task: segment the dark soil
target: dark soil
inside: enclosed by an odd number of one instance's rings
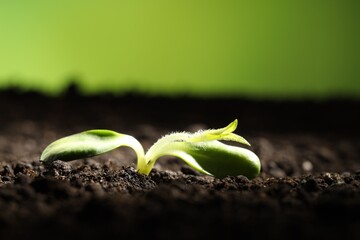
[[[360,102],[344,100],[312,101],[253,101],[237,99],[210,99],[145,97],[129,95],[120,97],[105,96],[97,97],[81,97],[72,91],[59,98],[50,98],[31,93],[22,94],[12,91],[0,92],[0,239],[132,239],[142,238],[163,239],[360,239]],[[241,175],[219,179],[199,174],[177,159],[168,157],[160,159],[148,177],[135,172],[135,154],[130,148],[123,148],[97,157],[65,163],[57,160],[52,166],[46,167],[39,162],[39,157],[45,146],[58,138],[85,130],[97,128],[109,129],[135,136],[148,149],[160,136],[173,131],[195,131],[199,129],[223,127],[236,118],[240,121],[236,132],[249,140],[252,149],[261,158],[262,170],[260,176],[250,181]]]

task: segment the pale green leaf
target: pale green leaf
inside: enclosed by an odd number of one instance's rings
[[[202,142],[216,140],[222,140],[233,141],[241,143],[250,146],[249,142],[244,138],[232,132],[236,130],[238,123],[237,119],[234,120],[234,121],[227,126],[223,128],[219,129],[213,129],[201,131],[198,132],[193,134],[187,141],[190,142]]]
[[[216,140],[234,141],[237,142],[250,146],[250,143],[244,138],[236,134],[232,133],[229,134],[225,136],[223,136],[219,139]]]
[[[68,136],[60,139],[54,142],[47,146],[40,157],[40,161],[46,162],[50,162],[56,160],[70,161],[77,159],[90,157],[98,155],[112,150],[118,147],[122,146],[126,146],[130,147],[134,149],[138,157],[138,161],[144,161],[144,151],[140,143],[136,139],[129,135],[121,134],[113,131],[107,130],[91,130]]]
[[[250,179],[254,178],[259,174],[261,166],[260,161],[256,154],[249,150],[244,148],[226,145],[218,141],[206,141],[208,142],[194,143],[178,143],[178,148],[182,151],[186,152],[186,154],[191,156],[203,170],[217,177],[244,175]],[[180,154],[176,155],[181,158]],[[183,160],[187,162],[184,158]]]
[[[167,144],[163,144],[161,149],[159,149],[156,153],[151,155],[147,154],[146,159],[151,161],[147,163],[150,164],[149,168],[151,169],[156,160],[161,157],[168,155],[177,157],[183,160],[193,168],[200,172],[218,177],[243,175],[251,179],[258,175],[261,167],[259,158],[254,153],[249,150],[244,148],[226,145],[218,141],[195,142],[197,143],[181,141],[175,142],[174,141]]]

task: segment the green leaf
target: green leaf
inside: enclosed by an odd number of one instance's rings
[[[208,141],[210,142],[205,142],[193,144],[187,144],[187,153],[191,155],[203,169],[217,177],[233,176],[242,175],[247,177],[250,179],[255,178],[260,172],[261,166],[260,161],[257,155],[251,151],[247,149],[240,147],[232,146],[224,144],[218,141]]]
[[[232,132],[236,130],[238,122],[236,118],[234,121],[227,126],[223,128],[217,129],[213,129],[202,131],[197,132],[192,135],[188,140],[188,142],[200,142],[216,140],[222,140],[233,141],[241,143],[247,145],[251,146],[250,145],[248,141],[242,137],[236,134],[232,133]]]
[[[145,165],[144,156],[144,152],[143,148],[139,142],[133,137],[129,135],[121,134],[113,131],[107,130],[91,130],[68,136],[60,139],[54,142],[47,146],[41,155],[40,161],[47,162],[51,162],[55,160],[71,161],[77,159],[90,157],[98,155],[112,150],[118,147],[123,146],[127,146],[133,148],[137,155],[138,159],[138,165]]]
[[[195,169],[203,173],[219,177],[243,175],[251,179],[257,176],[260,172],[261,166],[259,158],[251,151],[247,149],[239,147],[226,145],[218,141],[207,141],[205,142],[192,143],[188,142],[174,142],[164,149],[161,156],[168,155],[176,156],[183,160]]]

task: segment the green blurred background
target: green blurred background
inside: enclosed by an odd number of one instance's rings
[[[60,1],[38,0],[0,0],[0,88],[19,86],[25,89],[42,91],[51,94],[57,94],[64,90],[70,81],[76,80],[82,92],[89,94],[105,91],[119,93],[132,91],[153,94],[184,94],[206,96],[237,96],[269,98],[318,98],[339,97],[360,98],[360,0],[352,0],[217,0],[64,0]]]

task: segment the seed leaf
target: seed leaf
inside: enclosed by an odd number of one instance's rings
[[[161,156],[168,155],[179,157],[196,170],[209,175],[213,175],[219,177],[243,175],[251,179],[255,177],[259,174],[261,166],[260,165],[260,161],[256,154],[247,149],[239,147],[227,145],[217,141],[207,141],[205,142],[192,143],[190,142],[179,142],[171,143],[166,151],[167,146],[161,154]]]
[[[46,147],[42,154],[41,153],[40,161],[47,162],[51,162],[55,160],[71,161],[77,159],[90,157],[98,155],[112,150],[118,147],[123,146],[127,146],[133,148],[136,153],[138,157],[138,161],[143,160],[144,152],[143,148],[139,142],[133,137],[129,135],[121,134],[113,131],[107,130],[90,130],[65,137],[55,141]]]

